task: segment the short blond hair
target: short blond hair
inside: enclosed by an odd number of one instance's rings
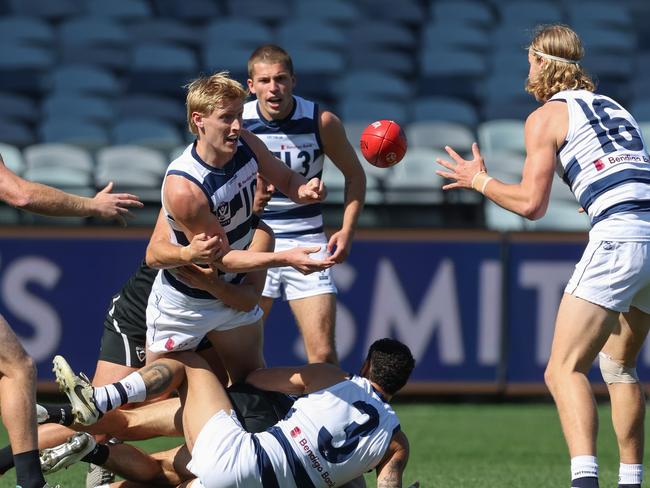
[[[223,71],[207,76],[201,76],[190,83],[186,86],[187,91],[186,104],[188,127],[192,134],[198,135],[198,129],[192,118],[192,112],[198,112],[205,116],[209,116],[216,108],[223,106],[225,102],[235,100],[245,101],[248,95],[247,90],[237,81],[231,78],[228,71]]]
[[[579,63],[584,55],[584,50],[579,36],[568,26],[561,24],[553,24],[537,27],[528,51],[535,57],[544,61],[540,71],[534,80],[528,80],[526,84],[526,91],[541,101],[547,101],[555,94],[563,90],[573,90],[582,89],[594,92],[595,84]],[[567,62],[545,58],[535,52],[565,59],[572,62]]]

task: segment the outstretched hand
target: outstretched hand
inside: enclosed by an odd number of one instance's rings
[[[472,184],[477,174],[487,171],[477,143],[472,143],[472,149],[473,159],[468,161],[464,159],[449,146],[445,146],[445,149],[455,163],[450,162],[440,158],[435,159],[438,163],[444,167],[449,171],[440,170],[436,170],[437,174],[447,179],[453,180],[453,182],[444,185],[441,189],[446,190],[461,188],[466,188],[473,189]]]
[[[335,264],[335,261],[330,257],[320,260],[312,259],[310,255],[321,251],[321,246],[313,246],[309,247],[296,247],[283,252],[287,260],[287,264],[305,275],[324,270],[329,268]]]
[[[92,199],[92,215],[105,219],[115,219],[119,221],[123,227],[127,225],[126,217],[133,218],[133,215],[128,208],[143,208],[143,204],[136,195],[124,193],[111,193],[113,186],[112,180],[99,192]]]

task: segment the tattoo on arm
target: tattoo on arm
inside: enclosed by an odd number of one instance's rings
[[[380,477],[377,480],[377,488],[402,488],[402,474],[404,467],[402,461],[398,459],[393,459],[382,469]]]
[[[170,386],[174,376],[172,371],[166,364],[153,364],[144,368],[140,373],[145,383],[147,391],[147,398],[157,396],[167,391]]]

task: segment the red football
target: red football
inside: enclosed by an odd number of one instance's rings
[[[407,142],[406,137],[402,129],[396,122],[389,120],[379,120],[371,124],[363,131],[360,141],[360,148],[363,155],[367,161],[375,166],[382,168],[386,168],[392,166],[400,161],[404,157],[407,147]]]

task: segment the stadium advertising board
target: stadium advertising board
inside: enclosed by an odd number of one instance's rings
[[[552,336],[554,318],[563,289],[584,246],[584,242],[538,237],[505,241],[493,233],[464,233],[458,237],[448,234],[422,233],[415,235],[399,233],[399,239],[361,235],[347,263],[335,267],[334,278],[340,294],[337,318],[337,345],[343,366],[356,372],[368,345],[376,338],[390,335],[409,344],[418,362],[412,381],[433,385],[483,385],[498,388],[505,383],[541,383]],[[105,313],[112,297],[136,268],[145,251],[146,241],[142,235],[127,237],[8,237],[0,238],[0,311],[9,321],[38,363],[40,380],[51,380],[50,361],[54,354],[64,354],[74,366],[92,373],[97,356]],[[277,300],[266,325],[265,354],[269,365],[296,364],[303,361],[302,344],[289,309],[285,303]],[[646,347],[639,367],[643,376],[650,362]]]

